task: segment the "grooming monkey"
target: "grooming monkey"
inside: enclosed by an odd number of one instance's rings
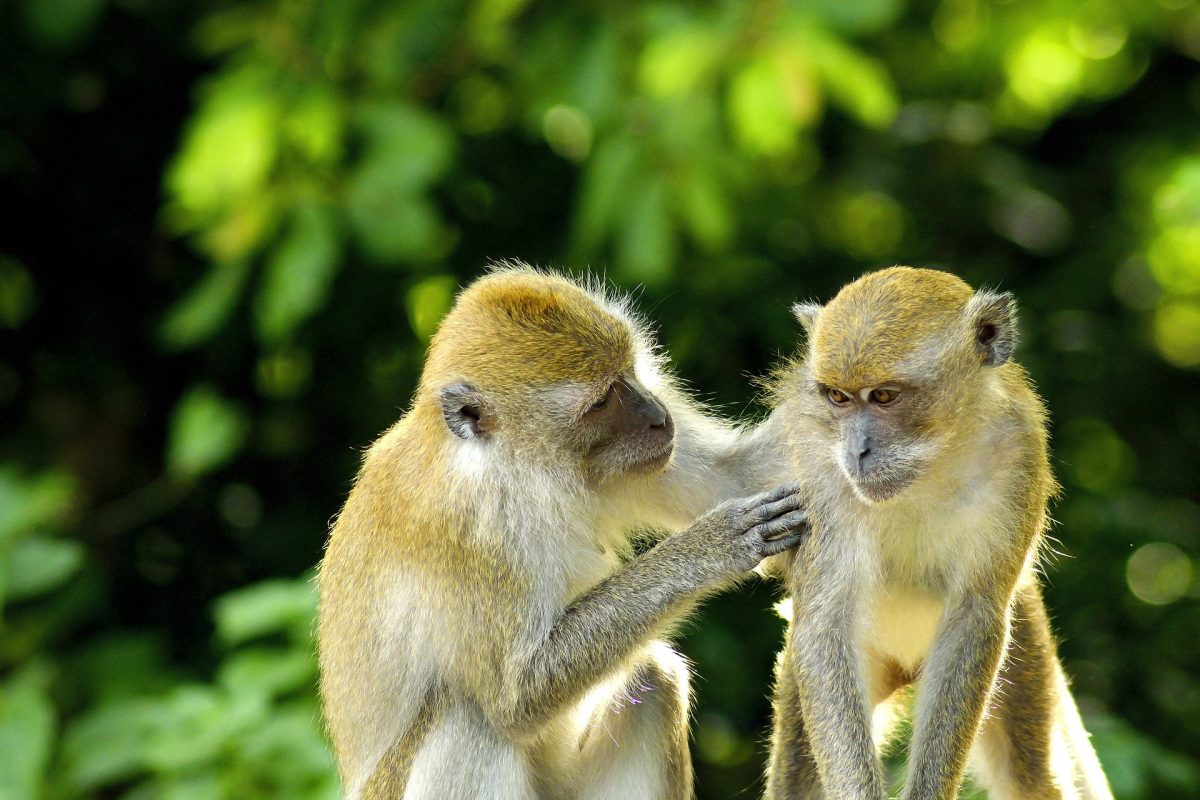
[[[993,799],[1112,798],[1057,658],[1035,570],[1050,501],[1059,491],[1048,462],[1045,411],[1024,370],[1011,360],[1017,333],[1012,295],[973,290],[957,277],[938,271],[898,267],[869,274],[845,287],[826,307],[802,304],[793,309],[807,333],[807,353],[782,371],[774,387],[776,409],[755,436],[791,451],[790,478],[799,480],[814,533],[797,550],[774,560],[788,570],[794,615],[777,669],[767,798],[880,799],[886,790],[876,747],[886,739],[889,701],[898,688],[918,682],[904,799],[945,800],[956,797],[973,749],[972,766]]]
[[[717,501],[738,496],[735,432],[701,413],[663,373],[646,331],[621,304],[563,278],[516,265],[493,272],[462,292],[431,343],[420,383],[409,411],[372,446],[335,526],[319,574],[319,654],[324,711],[348,799],[524,800],[560,798],[691,798],[692,776],[688,745],[688,673],[683,661],[659,637],[704,595],[743,576],[761,560],[798,544],[805,522],[793,487],[725,504],[687,524]],[[631,527],[684,528],[626,563]]]

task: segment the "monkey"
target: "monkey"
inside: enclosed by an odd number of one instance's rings
[[[935,270],[895,267],[867,274],[844,287],[828,304],[798,303],[793,309],[806,334],[805,347],[767,382],[775,407],[755,435],[759,447],[783,447],[791,458],[786,479],[799,481],[812,533],[798,549],[771,560],[768,566],[787,575],[793,616],[777,664],[766,797],[878,800],[888,795],[877,749],[885,744],[900,688],[914,686],[913,728],[903,799],[945,800],[956,797],[968,766],[993,799],[1112,798],[1111,790],[1079,715],[1056,651],[1037,576],[1050,504],[1060,491],[1048,459],[1047,413],[1026,372],[1012,358],[1017,337],[1015,300],[1010,293],[973,289],[956,276]]]
[[[433,337],[411,406],[366,452],[358,477],[334,525],[319,569],[318,650],[323,710],[347,800],[494,798],[504,800],[691,798],[693,782],[688,743],[689,677],[685,661],[664,641],[671,628],[701,598],[742,578],[763,559],[798,545],[807,528],[794,485],[739,500],[737,432],[688,399],[668,373],[646,327],[622,300],[566,277],[512,263],[499,265],[461,292]],[[632,557],[630,530],[647,527],[678,531]]]

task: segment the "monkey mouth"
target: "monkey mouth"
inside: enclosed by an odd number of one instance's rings
[[[631,471],[646,473],[658,472],[665,468],[673,455],[674,445],[673,439],[668,439],[658,448],[647,453],[643,459],[631,465]]]

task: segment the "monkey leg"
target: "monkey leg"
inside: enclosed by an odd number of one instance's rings
[[[413,758],[406,786],[401,791],[396,787],[377,785],[374,775],[363,796],[368,800],[513,800],[537,800],[538,794],[524,749],[498,733],[473,704],[459,701],[449,705],[440,716],[431,722],[428,731]]]
[[[803,720],[789,635],[788,641],[777,659],[773,703],[773,726],[764,800],[819,800],[824,796],[815,760],[811,751]]]
[[[1021,590],[1013,606],[1011,638],[975,748],[975,771],[992,800],[1042,800],[1111,800],[1112,796],[1081,722],[1058,661],[1043,602],[1036,586]]]
[[[689,673],[685,661],[664,642],[654,642],[629,673],[614,684],[606,685],[607,694],[593,698],[593,712],[581,739],[574,797],[580,800],[690,800],[693,796],[693,779],[688,739],[689,707]]]

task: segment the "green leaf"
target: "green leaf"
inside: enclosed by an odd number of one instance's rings
[[[308,648],[291,650],[283,650],[271,648],[256,648],[233,654],[222,663],[217,676],[218,682],[234,694],[253,693],[274,697],[315,686],[317,673],[314,656]]]
[[[14,543],[4,565],[9,598],[19,600],[42,594],[59,586],[77,572],[82,565],[84,557],[83,547],[75,541],[37,536]]]
[[[654,177],[639,187],[633,197],[617,245],[617,261],[624,279],[649,284],[660,284],[669,279],[673,268],[677,244],[668,206],[667,186],[660,178]]]
[[[277,83],[270,69],[257,64],[235,67],[211,79],[204,85],[200,104],[188,124],[181,147],[167,174],[166,185],[173,211],[171,218],[176,228],[184,231],[210,224],[264,186],[277,158],[281,128]]]
[[[687,175],[683,184],[675,193],[679,214],[696,241],[708,250],[720,250],[728,246],[734,234],[735,222],[732,211],[723,190],[716,177],[699,162]]]
[[[15,329],[21,326],[33,313],[37,305],[37,292],[33,278],[23,264],[12,258],[0,256],[0,327]]]
[[[237,741],[242,757],[253,767],[261,785],[276,789],[270,796],[289,798],[299,796],[325,798],[336,785],[335,771],[329,748],[313,720],[319,713],[313,702],[304,702],[287,705],[272,713],[269,720],[254,730],[247,730]]]
[[[879,31],[891,25],[904,10],[904,4],[898,0],[856,0],[850,3],[843,0],[792,0],[792,6],[800,11],[808,11],[818,17],[824,25],[855,34],[866,34]]]
[[[26,0],[26,24],[31,37],[46,46],[64,49],[78,46],[90,35],[106,6],[105,0]]]
[[[703,81],[714,71],[723,54],[724,44],[719,31],[707,29],[696,24],[682,29],[673,29],[651,40],[644,49],[639,66],[639,84],[649,95],[661,97],[683,96]]]
[[[276,343],[287,338],[299,324],[316,312],[325,302],[339,263],[338,239],[335,220],[328,207],[311,202],[298,205],[292,217],[290,228],[281,242],[277,245],[267,263],[263,284],[259,292],[255,311],[258,332],[265,341]]]
[[[798,132],[816,122],[822,110],[822,94],[812,67],[801,48],[785,45],[752,55],[732,76],[726,101],[728,115],[736,137],[742,147],[754,153],[768,156],[788,153],[796,149]]]
[[[209,387],[200,385],[189,390],[177,404],[172,416],[167,453],[167,464],[170,471],[184,478],[192,478],[212,470],[229,460],[244,443],[249,425],[244,413]]]
[[[306,639],[316,613],[316,589],[309,579],[267,581],[224,595],[216,601],[214,613],[218,638],[227,645],[234,645],[254,638],[277,633],[290,633]]]
[[[366,108],[359,116],[359,126],[366,140],[366,154],[351,174],[345,200],[347,214],[353,230],[368,256],[376,261],[425,260],[440,257],[451,241],[436,207],[426,198],[426,190],[449,166],[453,149],[450,130],[436,118],[421,111],[403,107],[375,105]]]
[[[576,258],[585,258],[596,250],[609,232],[617,215],[617,211],[626,196],[626,189],[636,170],[639,152],[633,141],[628,136],[618,136],[604,140],[597,146],[585,172],[579,204],[573,228],[573,236]]]
[[[55,713],[46,691],[47,676],[42,669],[32,666],[19,671],[0,686],[0,799],[17,800],[41,796],[42,781],[49,763],[55,728]]]
[[[829,94],[834,101],[866,125],[881,128],[890,124],[898,112],[899,102],[887,70],[878,60],[865,56],[847,45],[831,37],[814,33],[801,38],[800,46],[808,48],[812,62]]]
[[[170,350],[180,350],[192,347],[212,337],[225,323],[237,302],[249,271],[247,261],[239,260],[215,263],[200,283],[171,309],[159,330],[161,342]]]
[[[207,686],[181,686],[163,697],[145,697],[114,702],[100,707],[81,717],[68,730],[63,741],[64,779],[74,791],[87,791],[149,773],[168,774],[214,762],[240,730],[260,724],[268,714],[262,697],[249,695],[233,697]]]
[[[226,800],[230,796],[223,787],[220,773],[207,771],[199,775],[174,776],[141,784],[129,793],[122,795],[122,800]]]
[[[31,478],[24,477],[14,464],[0,464],[0,544],[37,528],[55,523],[68,513],[75,494],[75,484],[67,474],[58,472],[46,472]]]
[[[432,260],[444,251],[448,235],[442,228],[440,214],[431,203],[395,182],[385,163],[365,163],[352,180],[346,203],[349,220],[367,256],[375,261],[384,263],[412,260]]]
[[[365,138],[367,151],[363,161],[375,161],[386,165],[386,173],[394,184],[415,191],[428,186],[443,174],[450,165],[453,152],[453,139],[449,128],[438,118],[419,109],[389,104],[377,104],[364,107],[357,117],[358,126]]]

